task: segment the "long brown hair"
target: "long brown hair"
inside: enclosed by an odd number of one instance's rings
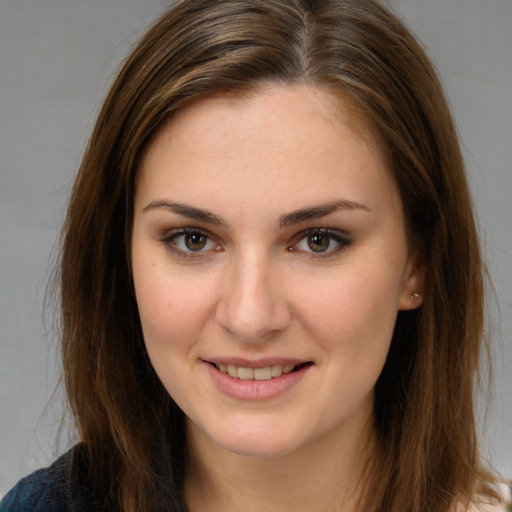
[[[399,314],[387,362],[377,384],[375,398],[375,424],[380,450],[368,470],[363,503],[365,512],[449,511],[457,500],[466,503],[478,492],[489,492],[493,479],[480,465],[475,432],[474,387],[483,340],[483,271],[471,200],[456,132],[437,75],[420,45],[396,17],[374,0],[183,0],[162,16],[148,31],[126,61],[105,100],[76,179],[63,232],[61,263],[62,341],[66,390],[82,443],[74,463],[84,465],[93,493],[112,510],[131,512],[186,509],[182,492],[186,461],[184,417],[157,378],[145,350],[130,271],[130,243],[135,175],[143,149],[162,122],[189,100],[211,94],[251,92],[264,83],[304,83],[326,87],[346,98],[382,140],[391,172],[400,192],[410,237],[421,249],[426,270],[423,307]]]

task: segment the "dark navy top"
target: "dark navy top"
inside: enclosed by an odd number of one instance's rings
[[[34,472],[21,480],[9,491],[0,504],[0,512],[95,512],[103,509],[95,502],[93,493],[85,487],[79,475],[72,475],[70,462],[73,452],[73,448],[54,462],[51,466]]]

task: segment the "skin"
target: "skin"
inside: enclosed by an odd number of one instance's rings
[[[270,86],[244,98],[217,97],[198,100],[178,112],[158,133],[145,153],[137,179],[132,242],[132,260],[135,289],[147,350],[162,383],[187,416],[189,448],[193,462],[186,479],[186,495],[190,510],[296,510],[353,510],[359,481],[373,446],[372,427],[374,386],[384,364],[398,311],[417,307],[422,299],[411,300],[411,294],[421,290],[421,268],[417,252],[408,245],[401,202],[375,137],[357,121],[345,102],[323,90],[306,86]],[[267,358],[293,359],[310,363],[298,383],[269,399],[246,400],[226,395],[213,381],[210,361],[234,357],[255,363]],[[289,213],[337,203],[340,207],[330,212],[316,210],[316,218],[305,219]],[[198,218],[189,210],[168,205],[182,204],[210,214]],[[194,229],[197,235],[182,235],[182,229]]]

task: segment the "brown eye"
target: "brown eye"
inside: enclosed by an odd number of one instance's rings
[[[326,258],[335,255],[351,245],[351,238],[348,233],[337,230],[336,231],[323,228],[316,228],[310,230],[304,231],[297,234],[295,238],[296,242],[288,248],[288,251],[301,253],[312,258]]]
[[[172,250],[183,255],[197,253],[197,255],[208,252],[213,250],[218,251],[221,247],[214,242],[208,234],[195,230],[181,230],[173,233],[163,239],[166,245]]]
[[[315,233],[307,236],[307,243],[310,249],[314,252],[324,252],[329,248],[331,240],[330,236],[324,233]]]
[[[209,239],[201,233],[197,232],[195,233],[187,233],[184,238],[184,242],[186,247],[191,251],[199,251],[204,249]]]

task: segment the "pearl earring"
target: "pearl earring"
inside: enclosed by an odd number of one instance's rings
[[[415,292],[410,295],[411,300],[413,303],[417,300],[421,298],[421,295],[419,293]]]

